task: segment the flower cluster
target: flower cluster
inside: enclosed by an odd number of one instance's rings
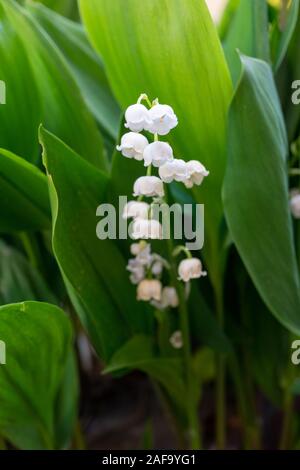
[[[129,131],[122,136],[120,144],[116,147],[124,157],[142,161],[147,169],[147,175],[140,177],[135,181],[132,195],[138,199],[129,201],[124,208],[123,219],[133,219],[132,226],[132,238],[141,242],[131,244],[131,252],[134,257],[129,260],[127,268],[130,273],[130,281],[137,286],[137,300],[150,302],[156,309],[163,310],[170,307],[175,308],[179,305],[178,294],[175,287],[170,285],[162,286],[163,269],[170,270],[169,263],[159,255],[151,252],[151,245],[144,240],[163,238],[163,228],[160,222],[152,218],[151,203],[145,202],[143,198],[152,198],[152,203],[156,201],[163,202],[165,194],[164,183],[181,182],[188,188],[201,184],[203,180],[209,173],[203,165],[197,160],[185,161],[174,157],[172,148],[169,143],[158,140],[160,136],[166,136],[178,123],[178,119],[170,105],[160,104],[157,99],[151,103],[146,95],[142,94],[136,103],[128,107],[125,113],[125,126]],[[206,275],[199,258],[192,258],[189,252],[181,247],[188,257],[179,263],[178,270],[178,280],[188,283],[192,279],[198,278]],[[170,339],[172,346],[178,348],[182,346],[181,332],[176,331]],[[148,139],[139,132],[143,131],[154,134],[154,141],[149,143]],[[141,103],[144,99],[148,103],[149,109]],[[152,168],[156,169],[157,176],[151,174]]]

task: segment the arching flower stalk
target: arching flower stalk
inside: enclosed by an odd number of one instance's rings
[[[164,311],[169,308],[179,308],[181,323],[181,330],[177,330],[172,333],[169,340],[171,345],[176,349],[182,349],[185,362],[187,386],[192,395],[192,385],[191,352],[188,316],[186,309],[186,296],[189,291],[189,284],[191,280],[207,275],[202,268],[202,262],[197,258],[192,258],[191,254],[184,246],[180,246],[173,250],[172,241],[168,240],[170,260],[166,260],[156,253],[152,253],[150,243],[145,240],[164,239],[163,226],[159,221],[153,218],[152,205],[157,202],[164,203],[166,192],[164,185],[174,181],[181,182],[189,189],[196,185],[200,185],[209,173],[203,165],[197,160],[186,161],[174,157],[172,148],[169,143],[159,140],[159,136],[165,136],[178,125],[178,119],[171,106],[159,103],[157,99],[151,102],[146,94],[141,94],[136,104],[129,106],[125,113],[125,126],[129,131],[122,136],[121,143],[117,147],[124,157],[142,161],[147,169],[146,176],[139,177],[134,183],[133,196],[138,199],[130,201],[125,207],[123,214],[124,219],[132,218],[132,239],[143,241],[131,244],[131,252],[134,257],[129,260],[127,268],[130,273],[130,281],[137,286],[137,300],[150,302],[152,306],[158,310]],[[195,409],[191,404],[188,408],[190,426],[189,433],[189,438],[196,446],[199,442],[197,418],[195,414]],[[139,133],[143,131],[153,134],[153,142]],[[186,256],[177,267],[175,258],[182,253]],[[163,285],[164,279],[169,279],[167,285]],[[152,170],[156,171],[157,175],[152,175]],[[143,100],[147,105],[142,104]]]

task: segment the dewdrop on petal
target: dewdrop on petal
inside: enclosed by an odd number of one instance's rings
[[[131,235],[133,239],[162,239],[162,226],[159,221],[155,220],[147,220],[138,218],[134,220],[133,225],[132,235]]]
[[[171,336],[169,340],[172,346],[176,349],[181,349],[183,346],[183,340],[181,331],[175,331]]]
[[[125,116],[126,124],[125,122],[125,127],[129,129],[134,132],[140,132],[147,128],[151,123],[149,116],[149,111],[144,105],[140,104],[133,104],[126,109]]]
[[[128,158],[133,158],[139,161],[143,160],[143,153],[148,144],[147,138],[141,134],[133,132],[129,132],[122,136],[120,145],[116,146],[116,149],[122,153],[122,155]]]
[[[201,261],[197,258],[188,258],[181,261],[178,268],[179,280],[186,282],[190,281],[192,279],[199,278],[203,276],[205,276],[208,274],[206,272],[202,270],[202,265]]]
[[[122,215],[123,219],[133,218],[137,218],[137,217],[145,219],[149,218],[148,217],[149,206],[150,205],[145,202],[139,201],[129,201],[124,207]]]
[[[163,183],[160,178],[159,178],[155,176],[142,176],[137,179],[134,184],[134,196],[141,196],[141,195],[149,197],[159,196],[160,197],[164,196],[164,192]]]
[[[196,185],[200,185],[205,177],[208,176],[209,173],[204,166],[200,162],[195,160],[191,160],[186,163],[187,177],[187,178],[184,182],[185,186],[188,188],[192,188],[194,184]]]
[[[137,300],[148,301],[154,300],[159,302],[161,298],[162,286],[161,282],[157,280],[153,280],[145,279],[139,283],[137,290]]]
[[[148,131],[154,134],[164,135],[168,134],[170,130],[177,126],[178,122],[177,116],[175,114],[172,108],[168,105],[156,104],[148,111],[148,115],[151,122],[146,126]]]
[[[290,206],[293,217],[297,219],[300,219],[300,192],[296,189],[295,189],[291,191]]]
[[[160,167],[169,160],[173,159],[173,152],[172,148],[168,143],[164,142],[157,141],[149,144],[145,149],[143,155],[144,160],[144,164],[146,167],[152,164],[155,167]]]
[[[186,163],[184,160],[178,159],[174,159],[168,161],[163,165],[159,168],[159,175],[163,182],[167,183],[171,183],[173,180],[181,182],[186,180],[188,175],[187,170]]]

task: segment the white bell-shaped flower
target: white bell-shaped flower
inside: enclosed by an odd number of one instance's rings
[[[126,109],[125,116],[126,124],[125,122],[125,127],[129,129],[134,132],[140,132],[147,128],[151,123],[149,116],[149,111],[144,105],[140,104],[133,104]]]
[[[148,131],[154,134],[164,135],[168,134],[170,130],[177,126],[178,122],[177,116],[175,114],[172,108],[168,105],[156,104],[148,111],[148,115],[151,122],[147,126]]]
[[[146,250],[150,252],[151,249],[150,244],[143,240],[139,241],[141,242],[136,243],[132,243],[130,247],[130,251],[132,255],[137,256]]]
[[[175,180],[176,181],[185,181],[187,178],[187,170],[186,163],[184,160],[178,159],[175,159],[168,161],[163,165],[159,168],[159,175],[163,182],[168,183],[170,183]]]
[[[165,309],[169,307],[175,308],[179,305],[179,301],[176,289],[175,288],[170,286],[167,286],[162,289],[161,301],[160,302],[154,301],[152,303],[153,306],[158,309],[161,310]]]
[[[140,195],[151,197],[158,196],[160,197],[164,196],[164,192],[163,183],[160,178],[159,178],[155,176],[142,176],[144,177],[140,177],[135,181],[134,186],[134,196],[142,196]]]
[[[292,190],[291,192],[290,205],[291,211],[294,218],[299,219],[300,219],[300,192],[297,190]]]
[[[155,167],[159,167],[166,163],[169,160],[173,159],[173,151],[171,146],[165,142],[158,141],[151,143],[145,148],[143,156],[144,160],[144,164],[146,167],[152,164]]]
[[[122,155],[128,158],[133,158],[139,161],[143,159],[143,153],[145,149],[148,144],[148,141],[146,137],[142,135],[135,132],[130,132],[123,135],[121,139],[121,144],[116,147],[118,151],[121,151]]]
[[[178,268],[179,280],[186,282],[190,281],[192,279],[199,278],[202,276],[206,276],[207,274],[206,272],[202,270],[202,265],[201,261],[197,258],[188,258],[181,261]]]
[[[138,201],[129,201],[124,207],[122,215],[123,219],[133,218],[137,218],[137,217],[145,219],[149,218],[148,217],[148,213],[150,206],[146,202]]]
[[[159,221],[155,220],[148,220],[144,219],[136,218],[133,223],[132,238],[135,239],[162,239],[162,226]]]
[[[194,184],[196,185],[200,185],[205,177],[208,176],[209,173],[204,166],[200,162],[195,160],[191,160],[186,163],[187,177],[184,183],[187,188],[192,188]]]
[[[171,336],[169,340],[172,346],[176,349],[181,349],[183,346],[183,340],[181,331],[177,330],[179,331],[175,331]]]
[[[145,278],[145,268],[141,262],[140,264],[140,261],[136,259],[130,259],[127,266],[127,270],[131,273],[130,276],[130,280],[133,284],[137,284]]]
[[[140,300],[145,301],[149,301],[153,300],[160,301],[161,298],[162,286],[161,282],[159,280],[147,279],[143,279],[139,284],[137,290],[137,299]]]

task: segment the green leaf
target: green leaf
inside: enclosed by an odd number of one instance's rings
[[[96,235],[96,208],[104,202],[107,185],[107,177],[84,160],[53,135],[41,127],[40,138],[44,151],[44,163],[48,173],[53,222],[53,249],[73,301],[84,325],[88,331],[99,354],[106,360],[126,341],[132,332],[144,332],[148,330],[152,320],[147,308],[136,302],[134,288],[129,281],[125,260],[112,239],[99,240]]]
[[[1,213],[0,224],[0,232],[7,232],[25,230],[37,230],[50,228],[51,222],[50,208],[46,176],[32,164],[4,149],[0,149],[0,209]]]
[[[33,300],[44,301],[54,303],[58,303],[38,271],[34,267],[30,265],[26,258],[17,250],[0,240],[0,300],[2,304],[14,303],[26,300]]]
[[[103,154],[102,140],[92,116],[89,112],[81,95],[80,90],[75,81],[63,56],[50,37],[38,24],[31,14],[25,9],[12,0],[6,0],[2,5],[7,20],[13,29],[13,34],[21,40],[34,73],[33,88],[35,83],[38,90],[37,97],[31,96],[32,105],[28,105],[29,110],[34,105],[36,100],[40,101],[42,105],[42,122],[52,131],[65,141],[85,158],[98,167],[106,168],[106,160]],[[23,72],[21,66],[18,66],[18,80],[23,81]],[[27,137],[37,141],[38,125],[34,130],[34,134]],[[11,73],[15,73],[17,63],[13,62],[13,69]],[[7,101],[9,99],[12,89],[8,92]],[[29,115],[25,114],[24,119],[28,119]],[[23,94],[27,93],[25,86]],[[13,50],[9,53],[14,54]]]
[[[271,32],[271,47],[273,67],[276,72],[279,68],[284,58],[297,23],[297,21],[299,10],[299,0],[293,0],[284,8],[279,12]]]
[[[1,338],[6,344],[6,364],[0,367],[0,433],[15,446],[24,449],[54,449],[56,443],[55,420],[55,405],[65,372],[67,360],[70,353],[72,335],[69,320],[59,308],[49,304],[34,302],[26,302],[0,307]]]
[[[136,101],[140,93],[146,92],[152,100],[158,96],[161,103],[171,104],[179,118],[179,124],[168,136],[177,157],[188,159],[200,159],[211,173],[196,194],[198,202],[205,202],[206,208],[207,250],[215,250],[214,260],[218,261],[215,241],[218,236],[218,229],[222,214],[220,191],[225,165],[225,137],[226,115],[231,94],[231,84],[229,74],[219,39],[204,0],[178,0],[171,3],[167,0],[127,0],[125,11],[121,1],[101,0],[84,0],[80,2],[82,18],[92,42],[103,58],[112,88],[123,109]],[[207,260],[213,259],[208,255]]]
[[[224,186],[224,203],[227,220],[233,240],[256,288],[269,309],[283,325],[296,333],[300,333],[300,288],[293,242],[291,218],[289,211],[286,163],[287,143],[284,124],[279,102],[270,67],[262,61],[245,57],[242,57],[243,72],[229,114],[228,166]]]
[[[224,42],[224,50],[234,84],[237,82],[241,72],[241,66],[237,51],[238,50],[245,55],[269,61],[270,60],[269,41],[268,8],[266,0],[240,0],[239,5],[235,12],[226,36]]]
[[[116,141],[118,134],[120,115],[120,110],[110,90],[110,87],[106,77],[103,64],[88,42],[85,31],[80,24],[67,19],[44,7],[40,4],[34,4],[30,3],[30,10],[34,15],[39,23],[47,32],[51,37],[65,57],[72,71],[74,77],[82,93],[87,105],[103,129]]]

